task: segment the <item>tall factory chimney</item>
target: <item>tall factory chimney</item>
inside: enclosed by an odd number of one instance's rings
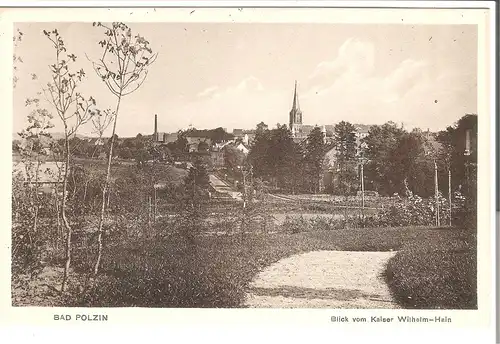
[[[155,114],[154,129],[153,139],[154,141],[158,141],[158,137],[157,124],[157,114]]]

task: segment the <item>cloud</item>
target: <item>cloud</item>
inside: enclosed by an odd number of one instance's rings
[[[260,80],[254,76],[248,76],[240,81],[225,88],[218,87],[214,86],[207,89],[202,92],[204,97],[199,97],[197,101],[182,105],[175,112],[181,114],[182,122],[181,127],[185,127],[190,123],[199,128],[210,128],[218,126],[229,128],[253,128],[256,124],[262,120],[273,125],[280,120],[285,123],[291,96],[282,94],[278,91],[273,91],[265,90],[264,86]]]
[[[350,38],[339,48],[337,57],[333,60],[320,62],[312,72],[309,78],[309,93],[320,95],[324,95],[340,89],[344,93],[349,93],[353,96],[359,97],[365,93],[375,91],[381,98],[381,100],[394,101],[401,95],[411,89],[421,76],[427,64],[425,61],[418,61],[410,59],[405,60],[398,65],[395,69],[385,76],[380,76],[376,75],[375,56],[375,47],[372,43],[360,41],[359,39]]]
[[[354,38],[350,38],[339,48],[337,57],[333,60],[320,62],[309,77],[309,82],[313,85],[318,85],[331,78],[336,78],[347,74],[355,76],[365,76],[370,74],[374,71],[375,57],[375,48],[373,44],[368,42],[364,42]]]
[[[464,102],[459,97],[474,97],[475,87],[471,81],[473,77],[452,69],[442,70],[438,73],[432,71],[432,66],[427,60],[405,59],[383,74],[377,71],[375,60],[375,46],[371,43],[351,38],[339,48],[337,56],[331,60],[320,62],[312,72],[306,83],[301,102],[305,122],[331,124],[347,119],[352,122],[380,124],[390,120],[404,123],[409,127],[418,126],[424,128],[431,127],[437,123],[451,123],[463,114],[457,112],[457,104]]]
[[[197,94],[198,97],[204,97],[209,96],[215,93],[218,89],[218,87],[216,86],[211,86],[213,87],[209,87],[202,91]]]
[[[257,78],[253,76],[249,76],[241,81],[236,87],[237,90],[246,91],[263,91],[264,89],[263,85],[262,84]]]

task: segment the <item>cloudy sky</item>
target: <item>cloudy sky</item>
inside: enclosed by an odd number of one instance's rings
[[[294,82],[297,79],[304,124],[334,124],[343,119],[354,123],[381,124],[390,120],[403,124],[408,128],[419,127],[423,129],[440,130],[451,124],[466,113],[477,113],[477,29],[471,25],[337,24],[203,23],[132,23],[132,29],[149,40],[153,49],[159,53],[158,59],[151,67],[147,80],[139,90],[123,99],[117,129],[118,136],[135,136],[138,132],[152,134],[154,114],[158,114],[160,131],[173,132],[191,125],[197,128],[253,128],[261,120],[272,126],[278,123],[287,123],[292,101]],[[48,41],[42,34],[43,29],[51,30],[57,28],[65,40],[68,51],[78,56],[78,66],[86,69],[87,77],[80,90],[85,95],[95,97],[101,108],[114,107],[115,99],[93,72],[91,65],[85,56],[96,58],[102,52],[97,42],[102,39],[102,31],[88,23],[25,23],[16,25],[24,34],[24,39],[14,51],[24,59],[18,70],[19,83],[14,90],[14,133],[22,129],[28,110],[24,105],[25,98],[34,96],[49,79],[48,65],[54,62],[55,56]],[[92,128],[84,127],[81,134],[91,134]],[[55,131],[61,131],[60,123],[55,119]],[[38,74],[38,80],[31,80],[31,73]]]

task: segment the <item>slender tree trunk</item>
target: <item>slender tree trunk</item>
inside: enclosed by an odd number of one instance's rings
[[[35,207],[35,211],[33,225],[33,233],[37,233],[38,223],[38,215],[40,207],[40,204],[38,196],[39,173],[40,165],[40,160],[37,160],[37,162],[35,174],[34,193]]]
[[[148,229],[150,229],[151,225],[151,211],[152,205],[151,200],[151,196],[148,196]]]
[[[100,264],[102,257],[102,246],[103,248],[102,240],[103,226],[105,211],[106,199],[106,195],[108,191],[109,181],[110,177],[111,165],[115,135],[118,113],[120,105],[121,99],[121,94],[119,94],[116,108],[114,121],[109,152],[107,165],[107,169],[105,182],[102,193],[102,202],[101,206],[99,222],[98,231],[98,245],[97,256],[94,268],[94,275],[98,274]]]
[[[434,161],[435,173],[434,179],[435,183],[435,200],[436,220],[436,226],[439,227],[440,225],[440,217],[439,197],[438,178],[438,173],[436,161],[435,163]]]
[[[58,182],[54,188],[55,192],[55,204],[56,212],[57,234],[57,242],[56,247],[58,251],[59,249],[59,245],[63,243],[63,230],[61,226],[61,215],[60,206],[59,191],[59,187]],[[59,167],[58,169],[58,175],[57,180],[59,183],[60,177],[61,179],[61,171]]]
[[[74,173],[72,176],[73,183],[72,198],[74,199],[76,194],[77,188],[75,177]]]
[[[66,214],[66,210],[67,206],[66,203],[68,175],[69,170],[70,160],[69,138],[67,134],[67,128],[65,128],[65,153],[66,157],[65,162],[65,169],[63,179],[63,191],[61,205],[61,214],[64,226],[66,230],[66,235],[65,258],[66,260],[64,268],[62,285],[61,286],[61,292],[64,292],[66,288],[70,265],[71,263],[71,249],[72,229],[70,225]]]
[[[61,227],[60,218],[59,205],[59,201],[57,191],[57,185],[56,183],[55,194],[55,202],[56,220],[56,248],[58,251],[59,245],[59,241],[61,237]]]
[[[154,204],[153,219],[153,223],[156,223],[157,213],[157,191],[155,186],[154,188]]]
[[[364,182],[364,165],[362,161],[361,163],[361,167],[360,176],[361,180],[362,206],[361,212],[362,214],[362,225],[364,228],[364,222],[365,214],[364,210],[365,206],[365,201]]]
[[[106,209],[109,209],[110,202],[111,192],[109,185],[108,187],[107,194]]]
[[[84,205],[85,203],[87,193],[88,185],[90,181],[91,180],[87,180],[85,184],[84,191],[83,200]]]

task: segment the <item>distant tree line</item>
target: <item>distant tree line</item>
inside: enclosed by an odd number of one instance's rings
[[[356,137],[356,129],[353,124],[343,121],[335,125],[333,136],[328,143],[319,127],[314,128],[303,142],[294,141],[288,126],[279,124],[271,130],[263,123],[257,125],[256,135],[248,157],[256,176],[266,181],[272,188],[291,193],[316,193],[322,190],[336,194],[353,194],[360,189],[359,169],[362,163],[364,168],[365,189],[376,191],[381,195],[406,195],[410,193],[426,197],[434,195],[434,170],[437,165],[440,190],[446,196],[448,192],[448,173],[450,169],[453,190],[462,190],[467,182],[466,165],[474,166],[477,161],[477,114],[467,114],[454,124],[437,133],[432,133],[418,129],[408,131],[392,122],[371,126],[366,136],[358,141]],[[469,129],[470,136],[470,155],[466,155],[466,133]],[[324,174],[329,171],[334,176],[328,185],[324,185]],[[325,153],[333,152],[332,159],[325,159]]]

